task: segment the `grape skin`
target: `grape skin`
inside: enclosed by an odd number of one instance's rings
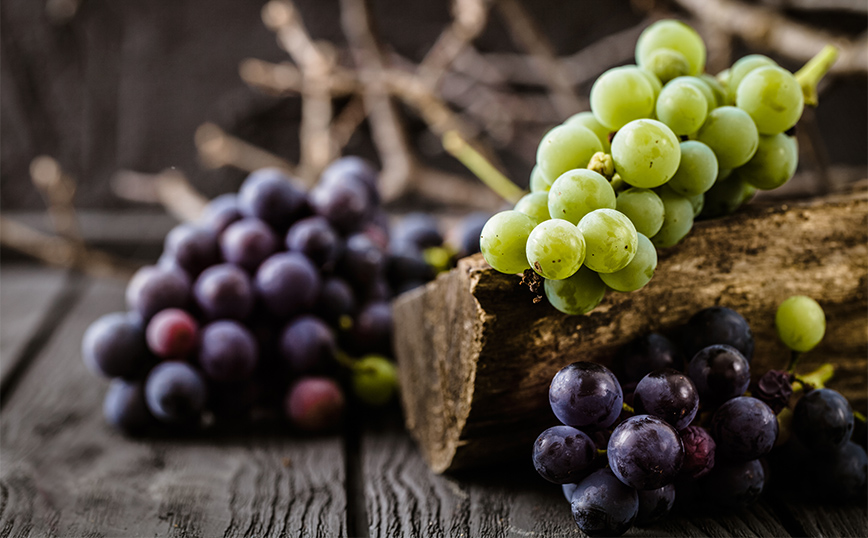
[[[133,315],[123,312],[103,315],[88,327],[82,339],[82,356],[85,363],[91,371],[105,377],[124,377],[133,376],[141,372],[151,362],[146,349],[145,334],[140,321]]]
[[[734,62],[728,71],[728,81],[726,85],[727,91],[727,99],[729,104],[735,104],[737,95],[737,91],[742,81],[749,73],[758,68],[770,66],[777,66],[776,62],[766,56],[757,54],[751,54],[743,57]]]
[[[612,153],[615,169],[625,182],[635,187],[653,188],[664,184],[675,174],[681,159],[679,139],[668,126],[658,121],[649,119],[638,119],[623,126],[612,139]]]
[[[354,394],[363,402],[372,406],[382,406],[389,402],[395,393],[398,385],[397,371],[395,365],[384,357],[377,355],[368,355],[357,361],[353,366],[352,385]]]
[[[279,243],[278,237],[266,223],[258,219],[249,217],[237,221],[229,225],[220,237],[220,247],[224,260],[237,265],[251,272],[255,271],[260,264],[277,250]]]
[[[765,485],[765,471],[759,459],[741,462],[723,462],[719,464],[706,476],[700,482],[701,493],[714,505],[734,508],[747,506],[755,502],[761,494]]]
[[[794,175],[798,165],[798,143],[796,137],[782,134],[767,136],[761,135],[756,153],[749,162],[736,170],[736,174],[745,182],[758,189],[767,190],[775,189],[787,183]]]
[[[542,172],[545,176],[553,181],[569,170],[586,167],[594,154],[603,150],[602,145],[594,133],[581,125],[572,124],[557,126],[546,134],[541,141],[537,150],[536,161]]]
[[[573,275],[581,266],[585,257],[585,242],[583,237],[576,226],[564,220],[558,219],[554,219],[543,222],[535,227],[528,237],[526,249],[527,260],[533,270],[545,278],[559,280]]]
[[[690,200],[678,194],[665,186],[656,192],[664,205],[664,220],[660,230],[650,239],[657,248],[666,248],[674,246],[680,242],[691,230],[694,222],[693,216],[694,210]]]
[[[702,218],[712,218],[731,214],[753,197],[757,189],[746,182],[736,170],[732,175],[724,180],[718,179],[714,186],[705,193],[704,204],[701,215]]]
[[[649,189],[644,189],[632,187],[617,194],[616,201],[616,210],[626,215],[635,226],[637,233],[652,237],[657,234],[664,222],[665,211],[663,202],[655,192]]]
[[[685,353],[691,357],[703,349],[711,345],[724,344],[736,348],[748,361],[752,360],[754,349],[754,338],[748,322],[735,310],[721,306],[715,306],[703,309],[695,313],[688,321],[684,332],[685,336],[683,343]]]
[[[343,416],[345,405],[345,398],[339,385],[333,379],[322,377],[304,377],[297,381],[290,389],[286,396],[284,404],[286,415],[295,426],[303,430],[313,432],[322,432],[335,429],[339,424]]]
[[[599,273],[601,280],[611,289],[621,292],[631,292],[643,288],[653,277],[657,264],[657,253],[653,244],[644,234],[638,233],[638,244],[635,256],[623,269],[610,273]]]
[[[729,400],[719,407],[712,418],[712,435],[716,442],[717,454],[726,459],[741,461],[756,459],[769,453],[773,447],[778,435],[778,424],[775,414],[769,406],[756,398],[741,396]]]
[[[259,352],[257,343],[251,332],[238,322],[227,320],[220,320],[203,327],[199,355],[199,363],[208,378],[220,382],[238,381],[247,379],[253,372],[258,362]]]
[[[584,238],[586,251],[585,264],[591,269],[599,273],[613,273],[625,268],[634,258],[638,249],[638,235],[634,226],[628,217],[613,209],[597,209],[584,216],[578,224],[578,228]]]
[[[781,303],[776,310],[775,323],[779,337],[789,348],[799,352],[807,352],[817,346],[822,340],[825,333],[826,325],[825,315],[821,306],[812,298],[805,296],[792,296]]]
[[[148,375],[145,385],[145,394],[148,408],[155,417],[163,422],[176,423],[192,422],[198,418],[204,408],[207,398],[207,387],[203,378],[196,370],[186,363],[170,361],[159,364]]]
[[[647,374],[638,384],[634,392],[633,406],[637,413],[655,416],[664,420],[678,430],[685,428],[692,422],[699,409],[699,396],[693,382],[684,374],[672,369],[660,369]]]
[[[749,362],[737,349],[727,345],[713,345],[700,350],[688,364],[687,372],[696,387],[703,404],[719,404],[731,398],[742,395],[748,388],[750,381]]]
[[[639,504],[635,525],[640,526],[648,525],[664,518],[670,513],[675,502],[676,490],[674,484],[668,484],[660,488],[652,490],[643,490],[637,491]]]
[[[253,311],[254,303],[253,287],[246,272],[233,264],[221,264],[210,267],[201,273],[194,286],[194,297],[197,304],[206,318],[211,319],[244,319]]]
[[[126,302],[128,309],[137,313],[146,322],[159,311],[169,308],[186,308],[190,295],[190,284],[189,277],[182,270],[156,266],[146,266],[139,269],[131,279],[126,289]]]
[[[256,274],[254,282],[254,287],[256,294],[269,312],[278,317],[288,317],[311,307],[319,294],[320,280],[319,274],[313,264],[302,255],[297,253],[278,253],[263,262]]]
[[[850,440],[854,427],[854,416],[849,403],[841,394],[833,390],[824,388],[814,390],[808,393],[799,400],[794,409],[792,427],[794,432],[799,440],[812,450],[818,452],[832,452],[841,448]]]
[[[684,455],[682,442],[676,430],[662,419],[648,415],[637,415],[629,418],[616,427],[609,440],[607,454],[610,467],[619,480],[632,487],[642,490],[657,489],[673,481],[681,468]]]
[[[703,124],[709,111],[706,96],[695,86],[685,82],[675,81],[664,86],[656,103],[656,114],[658,119],[672,129],[676,135],[687,135],[696,132]]]
[[[710,147],[714,152],[718,160],[719,167],[727,169],[736,168],[748,162],[753,156],[757,149],[759,140],[759,134],[752,118],[744,111],[731,105],[717,108],[710,112],[706,121],[696,135],[696,139]]]
[[[659,369],[670,368],[681,368],[682,360],[675,345],[667,338],[661,334],[653,332],[638,337],[619,350],[618,359],[623,368],[622,380],[628,383],[637,382],[651,372]]]
[[[527,239],[534,227],[534,223],[532,219],[523,213],[513,210],[508,210],[496,214],[487,221],[480,235],[480,249],[487,263],[500,272],[510,274],[519,273],[530,267],[527,260],[526,251]]]
[[[534,467],[541,476],[551,482],[558,484],[575,483],[585,477],[596,456],[596,446],[589,436],[583,432],[570,426],[561,425],[548,428],[540,434],[534,443],[532,457]]]
[[[578,484],[570,499],[572,513],[577,525],[587,536],[621,536],[630,529],[638,515],[639,505],[638,495],[635,489],[625,485],[618,480],[610,469],[602,469],[593,473]]]
[[[796,78],[788,70],[775,66],[759,67],[746,75],[738,87],[736,94],[736,105],[747,112],[754,121],[760,134],[772,135],[784,132],[794,126],[801,116],[804,106],[803,92]]]
[[[611,152],[611,147],[609,139],[611,131],[600,123],[594,116],[592,112],[588,111],[584,111],[573,115],[564,121],[564,125],[580,125],[592,131],[598,138],[602,146],[602,151],[607,154]]]
[[[549,402],[555,415],[563,424],[577,428],[605,429],[612,425],[620,414],[623,402],[623,392],[614,374],[602,365],[589,362],[575,362],[561,369],[553,378],[549,390]]]
[[[198,323],[189,313],[180,309],[167,309],[160,312],[153,317],[146,328],[146,339],[149,349],[156,355],[163,358],[183,357],[195,349],[198,342]]]
[[[608,287],[603,283],[598,274],[585,266],[581,266],[575,274],[568,278],[561,280],[554,280],[546,279],[544,286],[545,294],[550,304],[559,311],[569,315],[578,315],[585,314],[593,310],[603,299]]]
[[[590,94],[590,104],[592,113],[599,123],[612,131],[617,131],[630,122],[642,118],[647,118],[652,114],[654,109],[655,93],[653,85],[636,66],[623,66],[610,69],[605,72],[594,82]]]
[[[577,169],[566,172],[555,180],[548,195],[548,206],[549,214],[554,218],[564,219],[575,225],[587,214],[598,209],[614,209],[617,204],[616,196],[612,187],[605,177],[598,173],[587,169]]]
[[[689,75],[697,75],[704,70],[706,57],[706,49],[703,40],[693,28],[679,21],[671,20],[662,20],[654,23],[644,30],[637,41],[635,51],[635,57],[638,65],[643,66],[649,61],[653,53],[662,48],[667,48],[679,52],[689,62]]]
[[[128,435],[139,435],[148,431],[156,422],[147,407],[145,399],[144,384],[141,380],[131,381],[120,378],[116,378],[111,381],[103,402],[103,413],[106,420],[110,425]]]
[[[527,215],[537,224],[548,220],[551,218],[548,207],[548,192],[533,192],[521,198],[515,205],[514,210],[521,212]]]
[[[681,159],[678,170],[666,185],[677,193],[686,197],[690,197],[702,194],[709,190],[714,184],[719,172],[717,159],[710,147],[698,141],[688,140],[681,143]]]

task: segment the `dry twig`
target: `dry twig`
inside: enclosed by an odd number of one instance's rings
[[[183,221],[197,221],[209,200],[190,184],[185,175],[177,170],[169,169],[155,175],[140,173],[128,170],[119,170],[111,179],[112,190],[122,198],[133,201],[147,203],[159,203],[172,215],[176,218]]]
[[[82,239],[73,204],[76,187],[74,180],[64,172],[57,161],[51,157],[43,155],[35,158],[30,165],[31,180],[43,196],[56,233],[73,243],[81,245]]]
[[[482,31],[485,27],[487,22],[492,0],[453,0],[452,5],[453,21],[440,35],[418,67],[418,72],[424,84],[431,88],[436,88],[451,65],[468,46]]]
[[[295,174],[295,167],[287,161],[265,150],[226,133],[218,125],[211,123],[205,123],[198,128],[195,134],[195,143],[200,159],[205,167],[211,169],[227,166],[231,166],[247,172],[251,172],[260,168],[269,167],[276,167],[284,170],[291,174]]]

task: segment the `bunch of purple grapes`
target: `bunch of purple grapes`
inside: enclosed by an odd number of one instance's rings
[[[250,174],[236,194],[224,194],[210,202],[197,222],[178,225],[166,236],[164,252],[157,265],[140,268],[126,288],[127,312],[109,314],[94,322],[83,337],[84,362],[96,373],[113,379],[103,407],[108,422],[126,433],[144,433],[156,425],[185,429],[202,425],[204,417],[235,420],[279,413],[300,429],[316,431],[334,428],[340,421],[349,392],[364,403],[376,406],[389,402],[397,388],[396,370],[391,360],[392,309],[389,302],[394,294],[425,282],[435,276],[423,253],[443,242],[432,220],[411,221],[392,238],[376,185],[377,173],[367,162],[351,156],[337,161],[324,171],[317,185],[309,193],[278,169],[261,169]]]
[[[789,371],[769,370],[751,386],[750,364],[755,344],[749,325],[737,312],[721,306],[698,311],[678,333],[680,346],[658,332],[644,335],[622,349],[616,361],[621,379],[603,365],[589,362],[572,363],[555,374],[549,389],[549,404],[561,424],[541,432],[533,447],[533,465],[543,478],[561,485],[577,524],[589,536],[621,536],[634,525],[646,525],[664,518],[674,507],[677,491],[681,506],[743,507],[757,500],[767,484],[770,462],[780,461],[781,473],[810,484],[809,488],[837,499],[850,499],[866,493],[866,468],[865,435],[861,435],[862,447],[851,441],[855,415],[845,397],[827,388],[814,389]],[[789,335],[806,327],[783,327],[778,333]],[[804,394],[794,403],[794,383]]]

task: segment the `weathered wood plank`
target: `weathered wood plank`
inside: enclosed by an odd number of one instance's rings
[[[834,504],[812,505],[790,501],[775,502],[776,509],[785,517],[789,518],[799,526],[798,534],[804,536],[822,536],[863,537],[868,536],[868,509],[863,502],[856,501],[843,504]]]

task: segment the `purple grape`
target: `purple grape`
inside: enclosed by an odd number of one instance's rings
[[[623,401],[622,389],[613,373],[602,365],[589,362],[576,362],[563,368],[554,377],[549,388],[549,402],[556,417],[564,424],[578,428],[605,429],[611,426],[621,413]]]
[[[145,400],[144,383],[140,380],[132,381],[116,378],[110,384],[103,403],[103,411],[106,421],[115,428],[128,435],[138,435],[144,433],[157,423],[149,411]]]
[[[322,370],[326,363],[334,359],[337,350],[337,346],[333,332],[324,322],[314,316],[302,316],[289,323],[282,332],[280,339],[280,354],[288,366],[289,371],[295,374],[307,373]]]
[[[759,380],[751,387],[751,394],[771,407],[774,413],[777,414],[787,406],[793,393],[792,384],[793,378],[793,374],[780,370],[769,370],[759,378]]]
[[[587,475],[596,455],[596,446],[588,435],[575,428],[561,425],[549,428],[541,433],[534,443],[532,459],[535,468],[542,477],[551,482],[559,484],[576,483]]]
[[[365,303],[383,302],[387,302],[391,300],[394,295],[391,287],[385,278],[377,278],[367,286],[367,288],[361,290],[363,299]]]
[[[778,433],[778,424],[776,416],[769,406],[755,398],[743,396],[730,399],[717,409],[712,419],[711,432],[716,444],[717,455],[727,459],[742,461],[756,459],[769,453],[774,446]]]
[[[210,229],[190,224],[182,224],[172,229],[166,237],[164,248],[164,254],[175,259],[178,266],[185,270],[188,275],[195,276],[208,267],[220,261],[220,255],[217,240],[217,235]]]
[[[376,352],[388,353],[391,349],[391,341],[393,326],[393,319],[391,305],[387,302],[374,302],[364,306],[354,321],[352,329],[352,339],[354,349],[361,353]]]
[[[136,316],[121,312],[104,315],[92,323],[85,332],[82,342],[82,358],[90,370],[105,377],[131,377],[137,375],[147,368],[151,361],[147,350],[144,331],[140,322]]]
[[[287,416],[294,425],[302,430],[319,432],[333,430],[340,424],[345,405],[345,399],[342,391],[336,382],[330,378],[320,377],[304,377],[293,385],[287,395],[285,402],[285,409]]]
[[[198,341],[198,324],[194,318],[184,310],[176,309],[166,309],[156,314],[149,323],[146,329],[146,338],[148,346],[152,353],[162,358],[183,358],[195,349]]]
[[[228,226],[220,237],[220,248],[226,261],[238,265],[251,272],[255,271],[262,262],[279,249],[279,239],[268,225],[260,219],[248,217],[235,222]]]
[[[700,488],[705,498],[715,506],[732,507],[743,507],[751,504],[757,500],[763,491],[765,483],[765,471],[759,459],[740,462],[725,462],[716,464],[713,470],[700,481]]]
[[[686,325],[684,332],[684,349],[688,357],[692,357],[702,349],[714,345],[727,345],[735,348],[750,362],[753,355],[754,345],[754,339],[747,321],[735,311],[725,307],[716,306],[701,310],[692,316]]]
[[[386,260],[384,252],[365,234],[354,234],[348,238],[340,263],[340,273],[349,281],[359,286],[368,286],[384,272]]]
[[[284,318],[303,312],[312,307],[319,294],[320,282],[319,274],[315,267],[304,255],[296,253],[278,253],[267,259],[260,267],[256,274],[254,284],[256,292],[264,305],[273,315]]]
[[[342,316],[353,316],[356,310],[356,300],[355,295],[350,285],[343,280],[337,277],[329,277],[323,281],[319,297],[316,302],[316,308],[318,315],[333,325],[337,325]]]
[[[182,423],[194,421],[200,417],[207,399],[207,389],[206,384],[200,373],[187,363],[170,361],[159,364],[149,373],[145,385],[145,394],[148,408],[155,417],[161,421],[172,423]]]
[[[633,397],[633,406],[637,413],[653,415],[664,420],[680,431],[692,422],[699,408],[699,396],[693,383],[685,374],[669,368],[654,371],[645,376],[637,385]]]
[[[325,218],[320,216],[313,216],[300,220],[291,226],[286,237],[286,245],[289,250],[303,254],[318,267],[322,268],[331,269],[337,261],[341,251],[341,241],[337,233]]]
[[[395,228],[395,232],[393,240],[393,245],[399,245],[404,244],[411,245],[417,249],[423,250],[426,248],[440,246],[443,242],[443,237],[439,230],[436,219],[425,213],[410,213],[400,220],[399,224]]]
[[[586,534],[592,537],[601,536],[621,536],[631,528],[638,514],[639,502],[636,490],[624,484],[607,468],[594,472],[579,483],[570,500],[572,513],[578,527]]]
[[[233,193],[226,193],[211,200],[205,207],[199,220],[200,225],[211,230],[216,234],[220,234],[232,223],[242,218],[242,215],[239,208],[237,195]]]
[[[669,484],[660,488],[651,490],[640,490],[637,492],[639,505],[635,525],[640,526],[648,525],[664,518],[670,513],[675,502],[675,496],[676,490],[674,484]]]
[[[248,274],[236,266],[228,263],[213,266],[205,270],[196,281],[194,288],[194,295],[196,302],[203,313],[208,319],[243,319],[250,315],[254,305],[253,289]]]
[[[687,373],[695,385],[701,400],[705,404],[716,405],[734,397],[742,395],[748,388],[750,381],[749,362],[737,349],[727,345],[712,345],[699,351],[688,364]]]
[[[433,268],[427,263],[422,253],[414,245],[401,244],[393,246],[388,258],[387,267],[387,277],[392,286],[398,288],[403,282],[410,281],[420,281],[424,282],[433,279],[435,275]]]
[[[329,181],[318,184],[310,193],[310,202],[316,213],[326,218],[339,232],[346,234],[359,229],[371,212],[372,206],[371,197],[369,191],[364,184],[353,181]]]
[[[663,420],[649,415],[637,415],[627,419],[614,430],[608,444],[607,453],[609,464],[616,476],[624,483],[640,490],[656,489],[673,482],[681,467],[684,456],[682,441],[675,429]]]
[[[128,309],[135,312],[146,322],[159,311],[170,308],[184,308],[189,301],[191,284],[186,274],[181,271],[158,266],[146,266],[139,269],[131,279],[126,289],[126,301]]]
[[[248,378],[253,373],[258,360],[258,348],[256,340],[251,332],[239,323],[227,320],[217,321],[203,327],[199,355],[199,363],[206,376],[210,379],[219,382],[241,381]]]
[[[476,212],[468,215],[459,221],[449,232],[449,241],[455,248],[457,252],[457,258],[463,258],[480,252],[480,248],[479,241],[482,229],[491,216],[487,213]]]
[[[813,473],[817,480],[817,484],[820,490],[819,494],[824,497],[844,501],[856,498],[865,495],[868,476],[868,457],[864,448],[849,440],[840,448],[832,453],[824,454],[813,464]]]
[[[715,465],[716,442],[704,428],[697,426],[689,426],[679,432],[684,449],[684,458],[680,475],[690,479],[694,479],[707,475]]]
[[[281,234],[287,230],[292,223],[303,215],[307,208],[305,193],[294,185],[292,179],[279,169],[275,168],[264,168],[253,172],[247,177],[238,192],[238,205],[242,214],[248,217],[255,217],[267,223],[277,232]]]
[[[572,501],[572,496],[575,492],[578,486],[578,483],[568,483],[566,484],[562,484],[562,492],[568,503]]]
[[[674,344],[667,338],[661,334],[652,332],[639,337],[629,343],[619,351],[618,359],[623,373],[621,380],[626,383],[638,382],[646,375],[653,371],[665,368],[681,369],[682,360]]]
[[[380,197],[377,185],[377,180],[378,174],[375,168],[367,161],[359,157],[353,156],[347,156],[336,160],[327,167],[320,176],[320,184],[325,185],[336,183],[355,182],[364,186],[368,193],[373,204],[379,204]]]
[[[794,409],[792,423],[793,432],[808,448],[816,452],[834,452],[850,441],[854,426],[854,417],[850,404],[839,392],[824,388],[811,391],[804,395],[797,403]]]

